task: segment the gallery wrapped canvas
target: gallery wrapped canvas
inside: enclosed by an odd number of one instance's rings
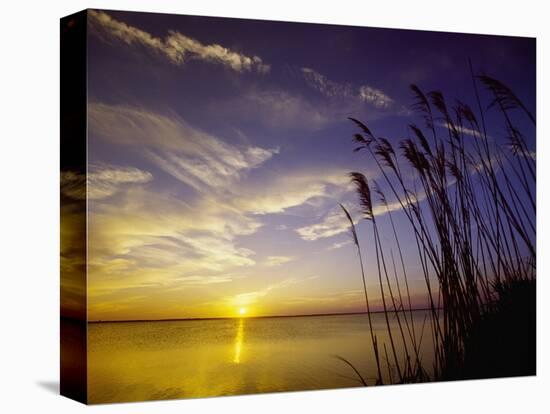
[[[527,38],[99,10],[86,10],[61,19],[61,394],[88,404],[232,395],[536,375],[535,325],[536,259],[536,152],[535,39]]]

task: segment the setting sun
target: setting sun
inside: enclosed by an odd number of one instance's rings
[[[241,315],[245,315],[247,311],[246,308],[242,307],[239,310],[239,314]]]

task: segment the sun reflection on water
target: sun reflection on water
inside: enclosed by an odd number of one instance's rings
[[[236,338],[235,339],[235,346],[233,362],[237,364],[241,363],[241,355],[243,343],[244,333],[244,322],[243,318],[241,318],[238,325]]]

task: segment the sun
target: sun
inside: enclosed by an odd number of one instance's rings
[[[244,307],[241,307],[239,310],[239,314],[241,315],[245,315],[247,311],[248,310]]]

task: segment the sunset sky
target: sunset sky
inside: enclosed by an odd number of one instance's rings
[[[90,11],[88,17],[88,159],[89,165],[88,312],[89,320],[116,320],[238,316],[242,307],[249,316],[364,311],[357,256],[349,235],[349,226],[337,203],[347,205],[355,218],[359,218],[355,194],[346,173],[357,170],[376,180],[377,170],[362,154],[353,153],[352,135],[357,131],[347,116],[361,118],[378,134],[389,138],[395,143],[407,136],[407,124],[415,122],[408,85],[414,82],[425,90],[440,89],[448,96],[472,102],[472,85],[467,61],[470,57],[477,71],[487,73],[509,84],[531,109],[535,106],[535,43],[533,39],[467,35],[139,13]],[[414,257],[413,240],[403,239],[415,305],[423,306],[424,281]],[[376,308],[379,304],[373,254],[366,238],[366,222],[357,227],[364,245],[367,276]],[[382,233],[391,239],[386,223],[381,219]],[[396,210],[397,226],[407,226]],[[500,123],[494,134],[505,134]]]

